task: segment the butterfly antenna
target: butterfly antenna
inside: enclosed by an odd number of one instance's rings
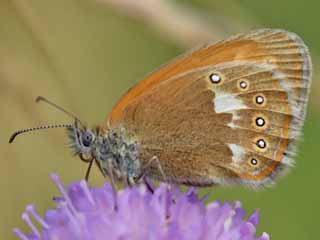
[[[38,103],[38,102],[42,102],[41,101],[46,103],[57,109],[71,117],[77,122],[81,123],[80,124],[84,126],[84,125],[76,115],[66,110],[60,106],[50,101],[44,97],[40,96],[38,96],[35,101]]]
[[[55,125],[45,125],[37,127],[32,128],[24,129],[14,132],[11,136],[9,140],[9,144],[10,142],[11,144],[18,135],[34,131],[41,130],[56,128],[68,128],[74,126],[70,124],[57,124]]]

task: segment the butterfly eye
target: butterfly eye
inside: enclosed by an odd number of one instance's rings
[[[258,164],[258,160],[254,158],[253,157],[250,161],[251,164],[255,166],[256,165]]]
[[[222,79],[221,76],[215,73],[211,74],[209,77],[211,82],[215,84],[220,83]]]
[[[85,147],[89,147],[91,144],[93,140],[93,137],[91,133],[89,132],[84,132],[82,138],[82,142]]]

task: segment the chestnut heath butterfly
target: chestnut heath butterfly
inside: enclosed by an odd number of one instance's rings
[[[103,175],[111,178],[112,183],[116,180],[123,180],[132,186],[145,176],[162,181],[195,186],[242,184],[259,187],[271,184],[277,176],[294,164],[295,146],[303,126],[310,87],[312,70],[310,55],[308,49],[299,36],[288,31],[275,29],[262,29],[234,36],[226,40],[204,46],[189,52],[170,62],[148,76],[126,92],[114,107],[103,124],[90,129],[71,113],[42,97],[37,98],[63,111],[73,117],[75,123],[66,125],[51,125],[17,131],[11,136],[10,143],[19,134],[33,130],[60,127],[66,127],[72,150],[84,161],[89,162],[86,180],[93,163],[97,164]]]

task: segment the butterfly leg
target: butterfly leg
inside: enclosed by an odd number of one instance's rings
[[[127,185],[130,187],[134,186],[136,182],[134,178],[133,177],[129,177],[128,175],[127,180]]]
[[[140,175],[139,176],[135,178],[135,182],[137,182],[143,178],[144,182],[150,191],[151,188],[152,192],[153,192],[154,187],[150,185],[150,183],[147,177],[147,173],[151,166],[155,163],[157,164],[157,167],[159,171],[163,178],[163,181],[166,181],[166,176],[162,168],[159,160],[158,157],[154,156],[147,162],[147,163],[143,168]]]
[[[157,167],[159,171],[162,176],[164,182],[165,181],[166,183],[167,178],[163,170],[159,160],[158,157],[154,156],[153,156],[146,165],[145,170],[146,171],[148,171],[149,167],[150,169],[151,164],[156,163]]]
[[[86,172],[85,177],[85,179],[88,183],[89,177],[89,175],[94,161],[93,157],[89,162],[89,165]]]
[[[148,177],[144,176],[143,179],[144,183],[148,189],[153,195],[155,188],[155,187],[152,182]]]
[[[79,157],[82,161],[87,163],[92,161],[92,157],[88,158],[85,158],[83,154],[79,154]]]

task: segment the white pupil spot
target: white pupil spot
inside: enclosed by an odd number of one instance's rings
[[[261,127],[262,126],[264,126],[265,122],[265,120],[263,118],[259,117],[256,119],[256,124]]]
[[[251,159],[251,164],[253,165],[257,165],[258,163],[259,162],[255,159]]]
[[[264,97],[260,96],[257,96],[256,99],[256,103],[261,104],[264,102]]]
[[[243,89],[247,88],[247,83],[245,81],[241,81],[240,83],[240,87]]]
[[[211,74],[210,77],[211,82],[214,83],[219,83],[221,81],[221,77],[217,74]]]
[[[265,148],[266,147],[266,143],[263,139],[259,139],[257,142],[257,146],[260,148]]]

